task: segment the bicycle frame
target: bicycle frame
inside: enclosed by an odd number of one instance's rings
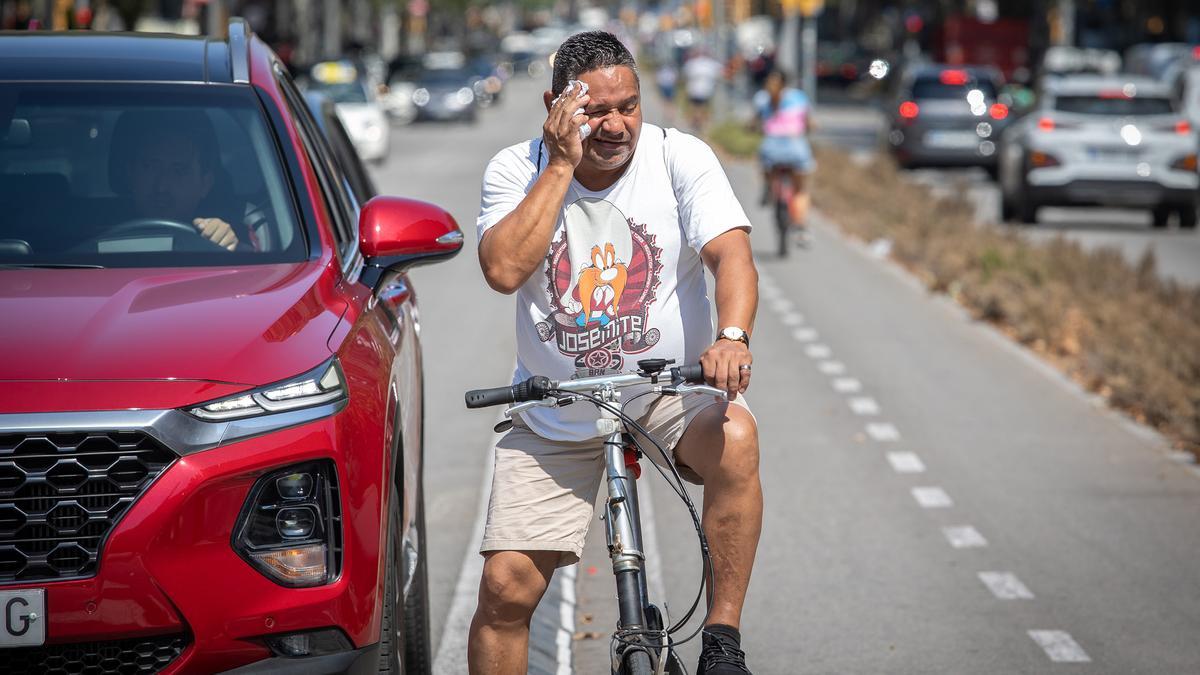
[[[670,386],[658,385],[654,378],[639,374],[628,373],[571,380],[555,383],[557,391],[585,394],[607,404],[611,409],[597,406],[602,416],[596,422],[597,435],[603,438],[607,490],[608,494],[603,517],[609,554],[616,583],[619,615],[617,629],[610,644],[613,673],[619,672],[628,649],[641,649],[649,655],[655,674],[662,675],[672,659],[667,632],[668,623],[650,601],[647,585],[636,477],[630,475],[625,453],[625,435],[630,432],[617,413],[623,411],[619,387],[653,383],[652,392],[677,394],[700,393],[726,398],[726,392],[706,385],[677,384]],[[516,413],[533,407],[557,405],[556,398],[515,404],[504,412],[510,420]],[[646,639],[648,630],[660,633],[657,644]]]

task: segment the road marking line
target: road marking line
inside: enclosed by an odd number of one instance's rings
[[[818,370],[827,375],[840,375],[846,371],[846,365],[840,361],[823,361],[817,364],[817,370]]]
[[[1052,630],[1029,630],[1028,634],[1044,651],[1051,660],[1057,662],[1091,662],[1090,658],[1077,642],[1066,631]]]
[[[953,526],[942,528],[943,533],[947,540],[954,549],[987,547],[987,540],[972,526]]]
[[[861,390],[862,386],[859,380],[852,378],[837,378],[832,381],[832,385],[835,391],[839,393],[856,393]]]
[[[665,585],[657,535],[654,504],[650,481],[639,481],[638,488],[638,497],[642,535],[643,552],[645,556],[647,572],[647,590],[650,596],[650,600],[661,608],[666,600],[665,592]]]
[[[936,508],[947,508],[952,506],[953,502],[945,491],[939,487],[916,487],[911,490],[912,495],[921,507],[929,509]]]
[[[575,588],[578,567],[577,563],[558,570],[556,574],[559,578],[561,597],[559,605],[559,618],[560,622],[555,641],[556,645],[557,667],[556,675],[572,675],[572,646],[575,630],[576,597]]]
[[[779,297],[771,300],[771,307],[776,313],[783,314],[790,312],[793,308],[793,303],[789,300],[783,297]]]
[[[865,416],[878,415],[880,412],[880,408],[877,402],[873,398],[867,397],[853,397],[848,400],[848,405],[855,414]]]
[[[490,495],[495,459],[495,447],[502,435],[494,432],[489,442],[479,502],[472,532],[444,625],[433,666],[433,672],[438,675],[454,675],[467,672],[467,641],[469,629],[477,603],[478,589],[482,573],[484,560],[479,554]],[[502,414],[497,420],[503,419]]]
[[[799,328],[794,330],[792,334],[793,338],[801,342],[812,342],[819,338],[816,330],[811,328]]]
[[[907,474],[922,473],[926,471],[926,467],[921,460],[915,453],[909,452],[888,452],[887,458],[895,472]]]
[[[810,344],[805,349],[805,354],[809,357],[815,359],[826,359],[832,355],[832,350],[829,346],[822,344]]]
[[[794,312],[789,312],[782,315],[781,320],[784,325],[791,326],[796,326],[801,324],[805,321],[801,314]]]
[[[866,427],[866,432],[873,440],[881,442],[895,442],[900,440],[900,434],[897,428],[891,423],[869,423]]]
[[[1027,599],[1033,599],[1034,595],[1015,575],[1009,572],[979,572],[978,576],[996,598],[1004,600]]]

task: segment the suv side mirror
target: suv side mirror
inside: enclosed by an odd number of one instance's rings
[[[461,250],[464,241],[463,234],[452,216],[441,208],[422,201],[386,196],[378,196],[369,200],[361,210],[359,220],[359,246],[367,267],[377,270],[378,277],[373,285],[377,292],[388,277],[403,273],[412,267],[440,262],[451,258]]]

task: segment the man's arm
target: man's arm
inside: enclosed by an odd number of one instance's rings
[[[582,157],[582,144],[578,129],[587,116],[573,116],[574,111],[587,104],[587,95],[577,98],[570,90],[550,106],[549,114],[543,128],[543,143],[549,155],[547,164],[528,193],[512,211],[484,233],[478,248],[479,261],[486,281],[493,289],[506,294],[514,293],[538,269],[549,248],[566,193],[575,169]]]
[[[733,326],[743,328],[748,336],[753,330],[758,300],[758,274],[754,263],[748,231],[738,228],[726,232],[709,241],[700,252],[702,259],[715,278],[716,286],[717,329]],[[700,357],[706,378],[711,385],[726,390],[730,396],[747,391],[751,371],[739,369],[743,365],[750,365],[753,360],[749,347],[742,342],[718,339]]]

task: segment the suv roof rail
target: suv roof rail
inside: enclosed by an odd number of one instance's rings
[[[250,60],[249,47],[249,39],[251,31],[246,20],[240,17],[234,17],[229,20],[228,33],[232,79],[234,83],[249,83]]]

